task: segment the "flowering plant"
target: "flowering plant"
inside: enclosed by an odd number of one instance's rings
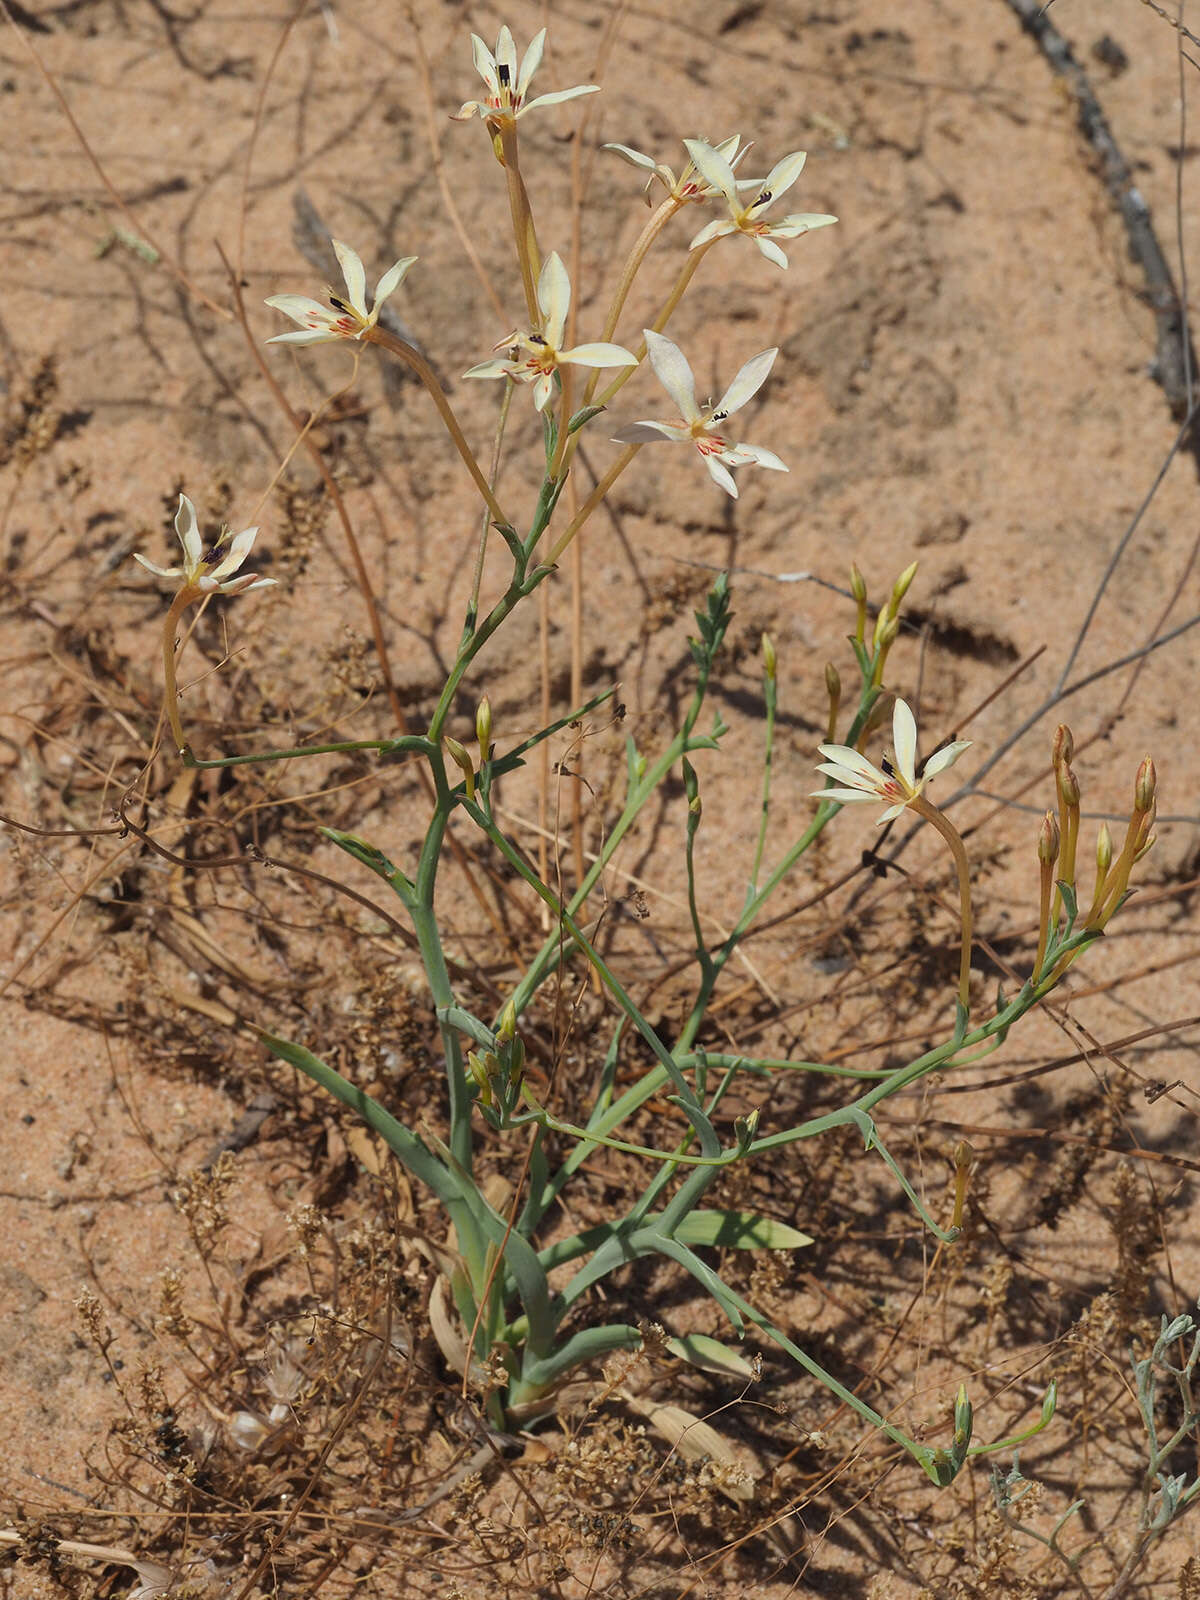
[[[693,1277],[725,1316],[736,1340],[755,1328],[855,1414],[910,1454],[935,1484],[950,1483],[969,1456],[1014,1443],[975,1444],[970,1401],[959,1391],[949,1445],[927,1445],[842,1382],[713,1265],[707,1249],[799,1250],[813,1241],[789,1221],[703,1203],[724,1169],[775,1159],[783,1147],[850,1126],[943,1245],[958,1237],[969,1160],[962,1161],[952,1223],[941,1227],[879,1133],[874,1108],[925,1078],[985,1056],[1056,984],[1122,904],[1134,865],[1152,844],[1156,778],[1150,763],[1139,770],[1127,837],[1117,857],[1100,839],[1092,907],[1081,916],[1074,881],[1079,808],[1065,729],[1056,744],[1057,815],[1039,831],[1040,913],[1037,957],[1015,996],[987,1005],[972,988],[971,868],[961,836],[925,790],[970,748],[955,738],[919,764],[915,716],[887,677],[912,568],[900,576],[869,630],[866,584],[854,570],[856,699],[844,714],[840,676],[828,669],[829,712],[817,770],[829,780],[800,830],[789,817],[782,834],[769,795],[778,686],[775,645],[764,641],[764,737],[761,817],[743,910],[714,940],[699,913],[694,850],[703,815],[697,753],[720,751],[725,725],[700,726],[731,619],[728,580],[719,576],[696,618],[690,696],[672,733],[653,754],[629,744],[625,796],[592,859],[567,886],[539,871],[506,826],[496,786],[551,736],[609,704],[611,688],[522,736],[496,723],[481,683],[473,731],[456,723],[471,674],[483,674],[487,644],[557,572],[557,563],[645,444],[693,443],[713,482],[736,499],[735,468],[789,469],[770,449],[729,439],[726,422],[761,391],[780,354],[774,347],[750,357],[714,406],[701,406],[689,361],[664,331],[710,250],[741,233],[773,264],[788,265],[780,244],[833,223],[826,213],[796,213],[772,224],[763,215],[801,176],[804,152],[786,154],[761,182],[736,177],[749,146],[685,139],[691,163],[681,177],[623,145],[617,150],[667,191],[621,265],[597,341],[566,346],[572,287],[558,251],[543,252],[522,161],[518,124],[526,112],[596,92],[593,84],[527,98],[546,38],[539,32],[518,64],[512,33],[502,27],[494,54],[474,35],[474,62],[488,92],[457,115],[483,117],[503,166],[528,331],[507,335],[496,348],[522,352],[477,363],[465,376],[529,385],[542,423],[536,500],[523,520],[502,504],[497,471],[482,467],[437,376],[415,347],[379,324],[379,311],[417,259],[404,256],[383,275],[368,309],[364,266],[355,251],[334,240],[346,294],[272,296],[266,303],[299,325],[273,344],[370,343],[417,374],[487,512],[462,636],[426,725],[381,738],[198,760],[186,741],[175,687],[177,622],[187,607],[274,581],[239,572],[257,532],[251,527],[204,550],[191,502],[182,497],[176,522],[184,564],[153,570],[181,583],[163,629],[168,722],[185,766],[221,767],[365,749],[419,768],[430,796],[423,834],[411,850],[406,827],[383,843],[325,828],[326,838],[395,893],[421,960],[436,1017],[446,1092],[441,1125],[414,1124],[304,1043],[256,1024],[261,1043],[351,1109],[380,1135],[404,1170],[442,1204],[454,1241],[428,1243],[437,1271],[431,1328],[496,1434],[550,1414],[577,1368],[615,1350],[640,1350],[650,1337],[645,1323],[604,1317],[593,1291],[640,1257],[659,1255]],[[756,1057],[730,1050],[710,1019],[715,992],[775,895],[847,803],[883,801],[885,822],[906,814],[935,828],[951,850],[960,888],[960,976],[939,1042],[903,1064],[873,1069]],[[655,1022],[597,946],[589,906],[622,843],[662,786],[678,775],[688,802],[682,849],[696,959],[679,1017]],[[546,936],[486,1012],[450,956],[437,887],[453,824],[469,828],[546,915]],[[527,1068],[534,1005],[572,962],[585,969],[605,1000],[612,1034],[582,1112]],[[644,342],[636,353],[613,340],[644,263],[681,208],[723,199],[727,212],[678,249],[675,282],[639,319]],[[606,1150],[637,1159],[645,1176],[640,1193],[618,1213],[581,1229],[565,1221],[572,1182],[586,1162]],[[647,367],[673,401],[679,420],[636,420],[617,430],[615,460],[596,421],[622,386]],[[799,1071],[819,1073],[851,1087],[833,1108],[796,1123],[773,1107],[771,1083]],[[729,1375],[752,1378],[757,1368],[733,1344],[682,1331],[665,1340],[674,1355]],[[608,454],[594,488],[558,513],[586,428]],[[257,1442],[284,1420],[293,1372],[279,1369],[276,1405],[266,1418],[242,1413],[243,1438]],[[516,1137],[527,1153],[504,1202],[481,1175],[509,1159]],[[499,593],[483,594],[486,543],[497,534],[509,553]],[[893,751],[876,766],[862,751],[890,701]],[[1047,1425],[1054,1410],[1054,1390],[1016,1443]],[[648,1132],[651,1104],[673,1119],[666,1133]],[[591,370],[580,394],[574,366]]]

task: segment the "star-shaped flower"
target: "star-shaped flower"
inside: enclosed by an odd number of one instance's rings
[[[834,779],[840,787],[827,787],[813,794],[821,800],[835,800],[845,804],[885,801],[887,808],[878,820],[880,824],[892,820],[921,795],[929,780],[954,764],[970,745],[970,741],[955,741],[934,752],[925,763],[921,777],[916,777],[917,729],[913,714],[906,701],[896,698],[893,715],[893,762],[886,758],[878,769],[854,748],[835,744],[821,744],[818,748],[825,761],[818,763],[816,770]]]
[[[534,108],[558,104],[599,91],[598,85],[584,85],[540,95],[526,102],[529,84],[542,59],[546,35],[545,27],[537,33],[526,50],[518,71],[514,39],[508,27],[502,25],[494,55],[479,36],[471,34],[475,67],[488,90],[484,101],[467,101],[454,116],[454,120],[468,120],[476,114],[490,124],[516,120]]]
[[[250,573],[232,576],[245,561],[253,545],[258,529],[251,527],[235,534],[223,526],[217,542],[207,550],[203,548],[194,504],[182,493],[175,519],[175,528],[183,550],[183,566],[164,569],[137,552],[134,559],[160,577],[183,580],[182,587],[202,594],[217,593],[232,595],[276,584],[275,579]]]
[[[738,490],[729,469],[751,463],[781,471],[790,470],[773,452],[753,445],[732,443],[719,431],[729,416],[745,405],[765,382],[778,353],[777,347],[760,353],[742,367],[719,401],[710,410],[702,411],[696,400],[694,374],[681,350],[667,337],[649,329],[643,331],[651,366],[677,407],[682,420],[679,424],[640,420],[624,428],[612,437],[621,444],[651,443],[661,439],[694,442],[712,479],[732,497],[738,498]]]
[[[380,278],[369,312],[365,301],[365,269],[357,252],[334,238],[330,240],[341,267],[347,290],[345,297],[328,290],[328,306],[306,296],[295,294],[282,294],[267,298],[265,303],[283,313],[300,325],[300,330],[277,335],[266,341],[305,345],[348,339],[361,340],[377,323],[383,304],[402,282],[417,257],[401,258]]]
[[[806,152],[793,152],[777,163],[747,203],[743,204],[734,170],[720,151],[701,140],[687,139],[684,143],[698,171],[727,201],[730,217],[709,224],[692,240],[689,248],[694,249],[720,236],[740,232],[753,239],[764,257],[783,268],[788,267],[788,258],[773,238],[789,239],[837,221],[833,215],[800,213],[790,215],[773,224],[762,220],[763,212],[795,183],[806,161]]]
[[[663,183],[670,196],[680,203],[701,203],[723,191],[700,173],[690,159],[678,177],[668,166],[639,151],[617,143],[608,143],[601,148],[615,152],[632,165],[650,174],[644,191],[649,204],[650,190],[656,178]],[[739,151],[740,136],[734,135],[713,147],[733,171],[753,147],[749,143]],[[739,189],[758,191],[762,185],[762,179],[740,179],[735,180]]]
[[[555,369],[565,363],[599,368],[637,366],[637,357],[617,344],[601,342],[583,344],[565,350],[560,348],[570,302],[571,288],[567,272],[557,253],[552,253],[544,260],[537,287],[537,298],[542,317],[541,331],[511,334],[497,344],[496,349],[519,347],[529,353],[523,358],[503,360],[493,359],[473,367],[464,374],[464,378],[489,378],[510,377],[516,381],[534,384],[534,402],[537,410],[542,411],[553,394]]]

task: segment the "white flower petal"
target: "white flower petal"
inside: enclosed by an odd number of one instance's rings
[[[543,27],[534,37],[527,48],[522,60],[516,86],[518,100],[523,99],[531,79],[542,60],[547,29]]]
[[[915,719],[910,707],[903,699],[896,698],[893,714],[893,746],[896,771],[906,788],[911,791],[916,789],[915,763],[917,746],[917,732]]]
[[[739,464],[755,464],[773,470],[786,472],[790,470],[775,453],[765,448],[740,442],[735,448],[741,460]]]
[[[831,763],[865,778],[877,785],[886,784],[886,777],[867,758],[854,748],[837,744],[827,743],[818,745],[818,752]]]
[[[269,297],[263,303],[280,311],[294,321],[307,328],[316,320],[326,326],[332,325],[334,315],[329,307],[307,296],[288,293]]]
[[[733,169],[721,154],[704,140],[685,139],[684,144],[697,170],[713,187],[725,196],[733,213],[740,212],[737,193],[737,181]]]
[[[706,455],[702,457],[704,464],[714,482],[733,498],[738,499],[738,490],[735,482],[731,474],[716,455]]]
[[[782,249],[768,238],[761,236],[755,236],[754,241],[762,255],[774,264],[785,270],[789,267],[788,258]]]
[[[255,525],[238,533],[229,540],[227,553],[222,561],[211,569],[210,576],[220,580],[237,571],[244,563],[254,542],[258,529]]]
[[[599,92],[600,85],[583,85],[564,90],[547,93],[536,97],[525,104],[517,114],[518,118],[529,111],[540,107],[561,104],[588,94]]]
[[[305,346],[325,342],[339,342],[344,336],[330,329],[325,330],[295,331],[273,336],[267,339],[265,343],[287,343],[299,346]]]
[[[691,368],[679,347],[664,336],[651,329],[645,329],[644,336],[650,363],[656,375],[674,402],[682,419],[690,424],[701,420],[701,415],[695,396],[695,379]]]
[[[330,242],[342,270],[346,285],[348,304],[365,321],[369,315],[365,301],[365,271],[361,259],[355,251],[340,241],[331,238]]]
[[[515,42],[511,31],[506,24],[500,28],[495,55],[496,76],[501,89],[505,88],[505,83],[502,69],[507,69],[507,86],[510,90],[515,88],[518,74]]]
[[[151,561],[140,553],[134,551],[134,559],[145,568],[160,577],[171,579],[177,579],[185,576],[184,569],[179,567],[164,568]]]
[[[687,442],[692,437],[689,429],[649,420],[642,420],[625,426],[612,436],[612,441],[624,444],[640,444],[657,442],[663,440],[674,442]]]
[[[570,281],[564,265],[557,252],[551,252],[544,261],[537,286],[538,303],[544,320],[541,332],[552,349],[557,351],[561,344],[570,303]]]
[[[901,802],[887,808],[877,820],[877,826],[881,826],[886,823],[900,816],[906,808],[907,802]]]
[[[840,785],[875,798],[881,797],[881,787],[884,781],[881,774],[871,777],[853,772],[838,763],[817,763],[816,770]]]
[[[829,787],[818,791],[812,791],[810,796],[823,800],[835,800],[842,804],[868,803],[875,801],[878,797],[874,794],[848,788]]]
[[[477,114],[482,117],[486,116],[486,109],[480,102],[474,101],[463,102],[458,112],[451,114],[451,120],[469,120]]]
[[[796,151],[782,158],[771,170],[764,181],[761,193],[770,197],[763,204],[770,204],[784,193],[795,183],[806,162],[807,153],[803,151]]]
[[[698,232],[689,244],[689,252],[717,238],[737,231],[736,226],[730,219],[718,219],[708,224]]]
[[[838,218],[828,214],[813,214],[804,213],[790,215],[771,225],[770,232],[772,237],[793,238],[814,230],[837,222]]]
[[[614,343],[594,342],[583,344],[558,353],[558,361],[598,368],[638,366],[637,358],[625,348]]]
[[[534,404],[537,411],[541,412],[549,402],[554,392],[554,384],[553,375],[549,373],[542,373],[537,376],[534,387]]]
[[[972,741],[954,741],[932,754],[925,765],[923,776],[927,781],[952,766],[971,745]]]
[[[651,157],[626,146],[615,143],[607,143],[600,148],[615,152],[628,162],[644,171],[655,172],[659,170],[659,165]]]
[[[372,314],[376,314],[381,306],[402,283],[407,273],[418,258],[411,256],[397,261],[380,279],[375,291]]]
[[[491,95],[498,95],[499,89],[496,60],[491,51],[479,36],[473,33],[471,37],[472,41],[473,59],[476,70],[484,82]]]
[[[743,407],[761,388],[769,373],[779,352],[777,347],[759,353],[743,365],[713,410],[712,417],[723,420]]]
[[[462,374],[463,378],[493,378],[517,376],[521,369],[520,364],[498,359],[494,359],[478,364]]]
[[[203,550],[195,508],[189,498],[181,493],[180,502],[174,521],[175,529],[183,549],[186,569],[194,569],[200,562]]]

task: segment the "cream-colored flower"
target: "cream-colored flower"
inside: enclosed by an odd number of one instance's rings
[[[701,203],[724,192],[699,172],[693,160],[689,160],[678,177],[671,168],[636,150],[618,143],[608,143],[601,148],[615,152],[632,165],[649,174],[644,192],[649,203],[650,191],[655,179],[661,181],[671,197],[680,203]],[[740,136],[734,135],[712,147],[734,171],[753,147],[749,143],[739,150]],[[760,190],[763,180],[736,178],[737,187],[742,190]]]
[[[905,700],[896,698],[893,715],[893,760],[885,758],[881,768],[876,767],[852,747],[834,744],[821,744],[818,748],[825,760],[817,765],[816,770],[834,779],[836,786],[813,792],[816,798],[848,804],[884,801],[888,807],[878,820],[880,824],[892,820],[921,795],[930,779],[952,766],[970,745],[971,741],[955,741],[934,752],[925,764],[920,779],[916,774],[917,730],[914,715]]]
[[[743,204],[735,172],[720,151],[701,140],[687,139],[684,143],[698,171],[726,199],[730,217],[712,222],[698,233],[689,246],[693,250],[714,239],[728,234],[741,233],[751,238],[765,257],[782,268],[788,267],[788,259],[783,250],[772,241],[776,238],[790,239],[837,221],[836,217],[826,214],[794,213],[773,224],[762,219],[764,211],[795,183],[806,161],[806,151],[793,152],[777,163],[747,203]]]
[[[526,50],[518,71],[514,38],[508,26],[501,26],[494,56],[479,36],[471,34],[474,63],[488,93],[483,101],[466,101],[454,116],[454,120],[468,120],[477,114],[491,124],[517,120],[532,109],[561,103],[599,91],[598,85],[584,85],[540,95],[526,102],[529,84],[542,59],[546,35],[545,27],[537,33]]]
[[[328,290],[328,306],[306,296],[295,294],[282,294],[267,298],[265,303],[283,313],[300,325],[300,330],[274,336],[265,342],[305,345],[349,339],[360,340],[376,325],[383,304],[402,282],[417,257],[402,258],[384,273],[377,285],[371,308],[367,309],[365,297],[365,269],[358,254],[339,240],[330,239],[343,273],[347,292],[344,297]]]
[[[557,253],[552,253],[544,260],[537,287],[537,297],[542,319],[541,331],[510,334],[497,344],[496,349],[522,348],[528,354],[514,359],[493,359],[471,368],[464,374],[465,378],[509,378],[534,385],[534,403],[538,411],[543,410],[553,394],[555,370],[565,362],[596,368],[637,366],[637,358],[630,352],[617,344],[598,342],[560,349],[570,303],[571,288],[566,269]]]
[[[276,584],[275,579],[250,573],[233,576],[245,561],[253,545],[258,529],[251,527],[235,534],[223,526],[215,545],[206,550],[201,539],[194,504],[182,493],[175,519],[175,529],[183,550],[183,565],[178,567],[164,568],[135,552],[135,560],[160,577],[183,581],[182,587],[205,593],[237,594]]]
[[[683,354],[671,340],[653,330],[643,330],[651,366],[678,409],[681,422],[672,423],[644,420],[630,424],[613,435],[614,442],[647,444],[662,440],[694,443],[711,478],[732,497],[737,498],[739,492],[729,469],[750,463],[781,471],[790,470],[773,452],[761,447],[729,441],[721,430],[729,417],[747,403],[764,383],[778,354],[777,347],[760,353],[743,366],[715,406],[703,412],[696,401],[694,373]]]

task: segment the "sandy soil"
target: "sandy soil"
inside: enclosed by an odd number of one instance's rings
[[[329,4],[300,13],[37,1],[0,32],[4,143],[0,334],[4,390],[2,804],[8,817],[92,839],[2,831],[4,999],[0,1486],[10,1519],[89,1541],[167,1552],[212,1538],[128,1497],[157,1381],[188,1427],[214,1430],[252,1389],[272,1328],[332,1301],[328,1282],[296,1256],[288,1219],[313,1204],[345,1235],[372,1215],[382,1187],[339,1115],[277,1072],[229,1016],[335,1031],[341,1064],[439,1114],[412,955],[385,929],[284,874],[186,874],[117,831],[111,813],[156,735],[164,590],[130,556],[173,557],[169,518],[181,488],[213,519],[260,523],[261,568],[279,587],[232,603],[197,636],[183,706],[199,754],[332,726],[345,739],[395,727],[347,544],[303,450],[275,392],[301,416],[344,387],[313,434],[342,491],[381,610],[396,704],[419,726],[458,640],[479,521],[469,485],[420,389],[336,348],[263,347],[285,324],[261,300],[321,283],[292,238],[298,193],[378,271],[405,253],[420,258],[395,303],[437,367],[476,451],[489,452],[497,391],[458,376],[522,319],[502,178],[481,128],[445,118],[476,89],[467,34],[550,27],[545,86],[601,81],[604,93],[521,123],[539,230],[570,261],[584,339],[645,216],[635,171],[597,146],[619,140],[678,166],[681,136],[753,138],[749,170],[805,147],[809,162],[788,203],[841,220],[791,245],[785,274],[737,238],[711,252],[671,327],[712,394],[757,350],[781,348],[769,385],[743,415],[745,436],[784,457],[789,476],[743,468],[736,504],[666,445],[638,459],[548,592],[548,681],[555,715],[569,708],[572,628],[581,629],[584,694],[620,681],[627,728],[595,731],[577,765],[588,784],[516,782],[506,796],[518,838],[536,853],[539,815],[569,879],[575,795],[589,845],[604,822],[624,731],[652,750],[686,694],[686,629],[716,569],[731,568],[736,619],[717,703],[731,728],[723,757],[707,761],[699,866],[713,918],[737,914],[758,816],[759,633],[770,630],[781,662],[774,812],[783,837],[807,817],[828,658],[848,669],[846,571],[855,560],[878,596],[913,558],[921,563],[890,679],[920,707],[929,742],[955,732],[976,741],[953,812],[976,860],[980,935],[1018,966],[1032,954],[1037,817],[1052,798],[1048,739],[1069,718],[1087,815],[1124,817],[1141,755],[1157,759],[1162,815],[1141,898],[1053,1012],[1031,1020],[969,1092],[937,1080],[889,1121],[940,1204],[952,1144],[965,1132],[980,1152],[977,1223],[958,1266],[924,1263],[917,1223],[841,1149],[780,1166],[749,1191],[820,1238],[820,1258],[773,1288],[783,1317],[816,1347],[879,1376],[880,1323],[924,1284],[921,1331],[882,1379],[887,1402],[938,1428],[961,1377],[991,1395],[978,1426],[996,1436],[1058,1375],[1064,1412],[1041,1461],[1055,1505],[1082,1493],[1119,1566],[1137,1472],[1125,1344],[1197,1297],[1195,1029],[1156,1030],[1194,1016],[1200,642],[1190,631],[1131,661],[1193,613],[1197,467],[1154,372],[1156,314],[1068,92],[1004,0],[722,0],[708,7],[416,7]],[[707,1593],[917,1595],[1081,1592],[988,1526],[982,1465],[941,1496],[872,1458],[824,1484],[823,1473],[859,1436],[845,1420],[826,1461],[812,1439],[834,1410],[813,1387],[775,1370],[762,1414],[738,1423],[764,1463],[774,1509],[805,1493],[795,1564],[761,1538],[711,1568]],[[953,958],[946,864],[933,837],[899,828],[886,843],[911,876],[859,880],[759,940],[721,1024],[812,1060],[864,1051],[930,1025],[921,971]],[[420,789],[399,768],[251,769],[245,783],[180,772],[159,756],[146,813],[161,844],[214,855],[247,845],[337,871],[313,825],[351,826],[402,854],[420,833]],[[1200,248],[1175,32],[1136,0],[1058,0],[1051,15],[1086,67],[1178,283]],[[725,1501],[662,1480],[625,1418],[626,1472],[643,1487],[624,1558],[567,1551],[562,1593],[680,1594],[737,1525]],[[614,944],[652,985],[688,945],[675,811],[636,834],[609,885]],[[519,1580],[429,1556],[359,1557],[327,1579],[329,1594],[508,1593]],[[533,612],[490,650],[456,726],[486,687],[506,743],[537,725],[540,645]],[[272,1095],[211,1241],[178,1196],[257,1095]],[[527,905],[491,929],[457,875],[459,958],[499,984],[538,923]],[[124,1593],[129,1568],[24,1560],[0,1575],[12,1598]],[[228,1359],[208,1390],[163,1331],[162,1271],[175,1269],[201,1334]],[[516,404],[500,492],[527,515],[536,487],[538,429]],[[685,249],[688,215],[640,281],[617,337],[633,342]],[[399,1446],[433,1478],[453,1456],[451,1425],[403,1411]],[[816,853],[815,884],[832,884],[875,839],[857,812]],[[1167,1595],[1197,1538],[1186,1522],[1157,1548],[1136,1593]],[[476,1525],[520,1497],[489,1484],[445,1518],[444,1555]],[[660,1277],[633,1287],[662,1320],[710,1316]],[[306,1530],[303,1564],[261,1593],[316,1593],[322,1533]],[[237,1593],[263,1547],[231,1536],[221,1592]],[[87,1291],[115,1336],[105,1366],[74,1305]],[[581,452],[580,496],[616,454],[602,428]],[[656,414],[648,376],[621,392],[613,422]],[[421,1274],[410,1260],[399,1307],[421,1339]],[[244,294],[249,338],[231,312],[230,271]]]

